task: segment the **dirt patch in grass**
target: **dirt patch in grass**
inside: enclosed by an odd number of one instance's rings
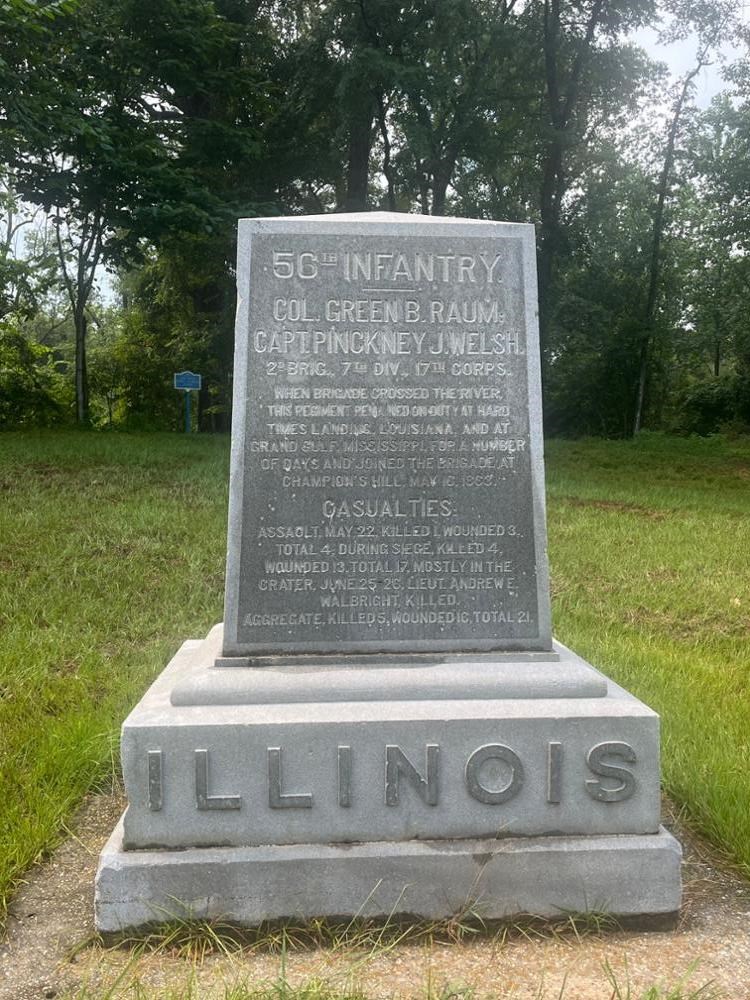
[[[49,859],[31,869],[9,908],[5,938],[0,946],[0,1000],[37,1000],[44,997],[56,997],[66,984],[75,984],[75,966],[70,964],[68,956],[80,941],[93,933],[93,881],[98,855],[124,805],[119,795],[97,795],[88,798],[77,816],[70,835]]]
[[[11,906],[6,939],[0,946],[0,1000],[32,1000],[55,997],[103,998],[189,996],[196,999],[225,997],[227,987],[245,982],[251,990],[283,978],[291,987],[319,979],[342,991],[355,985],[368,997],[475,997],[598,1000],[616,996],[609,977],[614,977],[623,996],[636,998],[656,984],[666,990],[683,980],[681,997],[689,998],[710,981],[713,987],[700,997],[750,998],[750,884],[724,864],[715,851],[672,818],[670,824],[685,846],[685,902],[679,928],[670,932],[605,931],[521,926],[482,936],[469,936],[456,944],[425,934],[415,941],[373,947],[349,945],[292,948],[282,957],[275,948],[227,946],[227,953],[216,950],[191,961],[184,946],[147,949],[102,946],[95,940],[92,919],[93,882],[97,857],[124,803],[118,794],[89,796],[78,816],[70,837],[49,859],[32,870]]]
[[[725,609],[710,610],[694,615],[676,615],[672,612],[637,605],[622,615],[622,625],[641,630],[646,629],[651,632],[677,640],[685,640],[698,639],[710,630],[714,636],[742,639],[750,637],[750,619],[742,618],[734,622],[729,621]],[[608,589],[604,584],[597,588],[602,592]]]
[[[574,507],[583,507],[609,511],[630,513],[653,520],[662,520],[675,517],[675,511],[655,509],[623,501],[580,498],[573,496],[562,496],[555,499],[557,503],[565,503]]]

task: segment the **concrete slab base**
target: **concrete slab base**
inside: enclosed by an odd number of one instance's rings
[[[524,915],[552,918],[568,913],[605,912],[633,923],[635,918],[662,926],[675,917],[680,905],[680,845],[665,829],[650,835],[591,836],[385,842],[342,845],[315,844],[124,852],[121,821],[102,853],[96,883],[96,924],[99,931],[114,933],[176,918],[220,919],[247,927],[266,921],[320,917],[385,917],[408,916],[437,919],[473,911],[488,920]]]

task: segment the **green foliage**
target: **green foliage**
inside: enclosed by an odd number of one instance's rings
[[[181,396],[172,389],[173,372],[186,369],[201,372],[205,387],[199,398],[199,419],[205,429],[220,430],[228,427],[232,342],[227,333],[232,329],[231,299],[222,282],[215,282],[216,271],[202,271],[199,263],[202,240],[191,244],[196,256],[187,267],[185,243],[174,255],[164,253],[126,280],[128,307],[120,316],[119,335],[113,347],[122,370],[122,404],[125,422],[130,426],[147,426],[173,429],[180,426]],[[212,313],[203,303],[214,294],[220,297],[222,306]]]
[[[11,321],[0,321],[0,430],[30,427],[43,427],[69,422],[72,412],[72,399],[69,385],[55,369],[54,355],[50,350],[27,339]]]
[[[70,0],[43,5],[15,0],[0,8],[0,163],[7,193],[0,192],[0,307],[30,320],[25,332],[49,326],[48,266],[30,267],[30,254],[11,253],[1,234],[21,198],[43,208],[58,246],[58,285],[69,301],[79,419],[87,419],[86,349],[92,338],[91,385],[94,423],[170,427],[178,419],[168,371],[170,357],[206,376],[198,414],[202,429],[228,429],[234,299],[235,218],[372,207],[538,222],[540,297],[549,428],[558,434],[623,436],[631,432],[641,376],[645,377],[645,426],[709,430],[723,417],[741,423],[750,369],[750,336],[745,318],[750,238],[750,189],[746,175],[750,130],[750,69],[743,58],[730,71],[736,97],[721,96],[705,114],[692,108],[688,82],[671,149],[661,119],[668,87],[664,74],[631,41],[633,30],[666,18],[665,32],[682,39],[693,29],[702,43],[735,30],[730,0],[710,5],[671,0],[586,0],[556,4],[457,0],[261,3],[215,0]],[[93,280],[103,260],[128,275],[117,335],[96,344]],[[735,409],[718,402],[717,380],[737,382]],[[660,235],[657,270],[652,267],[655,223]],[[661,181],[667,148],[671,166]]]
[[[697,382],[685,389],[678,401],[678,414],[675,425],[682,431],[689,434],[709,435],[716,433],[739,417],[741,381],[735,374],[716,377],[710,380]]]
[[[60,6],[54,19],[29,26],[24,18],[8,17],[5,60],[0,68],[0,139],[0,159],[10,164],[18,193],[48,211],[56,231],[62,275],[75,322],[78,418],[89,419],[86,377],[87,318],[94,274],[101,261],[124,263],[143,259],[149,245],[163,245],[180,275],[189,274],[198,280],[182,292],[193,297],[192,307],[211,322],[220,386],[227,382],[231,351],[231,311],[225,307],[233,293],[229,263],[234,255],[234,223],[238,214],[252,214],[276,195],[281,163],[260,140],[260,132],[274,116],[270,62],[274,52],[265,9],[249,4],[126,0],[82,1]],[[32,69],[41,59],[45,73]]]
[[[642,248],[647,241],[650,201],[648,179],[640,168],[619,162],[614,149],[603,149],[584,174],[580,193],[570,207],[569,235],[573,251],[560,268],[557,279],[557,299],[550,335],[551,360],[548,365],[544,423],[549,434],[627,437],[630,430],[637,373],[639,330],[638,313],[643,301],[645,264]]]
[[[54,268],[55,260],[49,244],[34,226],[36,212],[32,212],[20,202],[15,185],[15,177],[11,171],[0,163],[0,317],[7,322],[11,316],[18,320],[31,319],[43,310],[45,299],[55,282]]]

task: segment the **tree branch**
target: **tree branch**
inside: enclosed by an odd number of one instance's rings
[[[562,123],[565,128],[569,123],[571,115],[579,94],[581,77],[585,58],[591,46],[603,9],[604,0],[595,0],[587,24],[585,36],[575,58],[562,111]]]

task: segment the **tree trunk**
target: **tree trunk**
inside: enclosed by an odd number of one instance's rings
[[[573,61],[566,78],[561,71],[561,60],[564,49],[562,38],[561,0],[545,0],[543,7],[543,40],[547,110],[546,125],[549,131],[540,196],[541,231],[538,264],[541,358],[544,367],[549,342],[556,260],[560,249],[560,218],[563,199],[568,181],[565,158],[566,142],[582,101],[582,82],[585,67],[590,59],[593,42],[604,12],[604,0],[593,0],[585,24],[585,31],[579,40]]]
[[[87,328],[86,305],[90,296],[97,267],[101,258],[103,223],[99,213],[82,221],[80,230],[73,239],[69,233],[65,245],[61,233],[61,216],[55,218],[54,230],[58,251],[58,259],[71,307],[75,333],[75,376],[76,418],[79,425],[89,424],[89,394],[86,355]],[[72,256],[75,268],[69,266],[69,260]]]
[[[387,122],[387,111],[382,93],[378,102],[378,118],[383,148],[383,173],[387,182],[387,194],[389,211],[396,212],[397,208],[395,178],[391,156],[391,146]]]
[[[705,51],[691,72],[686,75],[675,103],[672,118],[670,122],[664,158],[657,191],[657,200],[653,222],[647,298],[644,313],[643,332],[639,354],[639,370],[633,426],[633,437],[639,433],[642,423],[651,344],[655,317],[658,288],[661,272],[661,245],[663,237],[665,203],[675,156],[675,148],[682,115],[692,81],[705,62]]]
[[[450,152],[445,158],[440,161],[433,173],[432,216],[444,216],[447,194],[447,188],[452,178],[458,154]]]
[[[77,308],[74,313],[75,337],[75,378],[76,400],[76,415],[78,424],[84,425],[89,423],[89,400],[86,357],[87,321],[84,308]]]
[[[540,211],[541,220],[538,262],[540,344],[542,364],[546,358],[550,332],[553,303],[553,289],[555,277],[555,263],[559,254],[560,242],[560,215],[562,196],[566,181],[564,166],[562,133],[556,129],[550,144],[545,164],[541,190]]]
[[[718,378],[720,374],[720,370],[722,350],[722,342],[723,324],[720,310],[714,307],[714,353],[713,364],[714,376]],[[723,274],[723,268],[720,263],[718,270],[718,278],[720,288]]]
[[[429,198],[429,181],[421,162],[419,165],[419,178],[420,200],[420,213],[423,215],[430,215]]]
[[[349,132],[346,183],[346,193],[341,210],[345,212],[363,212],[369,209],[368,197],[369,163],[373,137],[374,106],[371,94],[363,95],[358,108],[349,118]]]

